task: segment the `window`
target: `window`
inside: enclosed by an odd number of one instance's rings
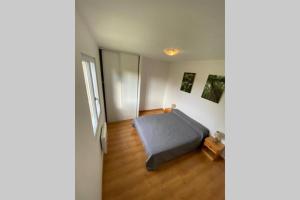
[[[82,63],[86,88],[87,92],[88,99],[91,117],[94,134],[95,136],[96,134],[97,127],[98,125],[98,121],[100,114],[100,104],[98,88],[96,72],[95,62],[94,58],[91,57],[86,55],[82,55]]]

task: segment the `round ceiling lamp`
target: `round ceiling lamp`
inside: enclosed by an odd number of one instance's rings
[[[177,55],[180,51],[178,48],[167,48],[162,51],[166,54],[166,55],[171,56]]]

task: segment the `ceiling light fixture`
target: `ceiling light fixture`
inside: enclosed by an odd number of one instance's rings
[[[166,55],[171,56],[177,55],[180,51],[178,48],[167,48],[163,50]]]

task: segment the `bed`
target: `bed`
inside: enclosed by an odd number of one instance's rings
[[[133,125],[136,129],[144,145],[145,150],[147,155],[146,166],[147,170],[155,170],[161,164],[165,162],[175,158],[186,153],[194,150],[201,146],[204,139],[209,133],[208,129],[179,110],[177,109],[173,109],[172,112],[168,113],[153,115],[138,117],[133,120]]]

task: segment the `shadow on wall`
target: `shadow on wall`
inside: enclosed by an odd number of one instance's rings
[[[135,71],[128,69],[120,71],[114,68],[111,74],[112,78],[110,79],[109,80],[109,85],[113,85],[115,89],[114,91],[107,91],[106,93],[111,96],[110,97],[113,101],[113,106],[110,107],[111,111],[112,109],[114,113],[122,113],[124,108],[124,102],[131,104],[133,104],[137,101],[136,96],[131,95],[127,95],[131,93],[132,92],[128,91],[129,89],[135,87],[137,79],[136,76],[136,71]],[[125,88],[124,86],[124,82],[126,86]]]
[[[158,96],[154,93],[159,93],[159,91],[164,91],[165,89],[165,82],[166,80],[162,77],[148,76],[150,77],[142,77],[143,81],[141,81],[140,101],[140,104],[141,108],[145,108],[145,105],[150,104],[159,105],[160,103],[162,108],[162,99],[164,94],[163,93],[161,97],[156,97]],[[155,109],[155,107],[152,108]]]
[[[140,110],[145,110],[161,108],[163,107],[163,103],[165,92],[166,87],[168,79],[169,65],[167,62],[165,62],[148,58],[142,58],[141,60],[141,64],[140,68],[141,72],[141,76],[140,97]]]

